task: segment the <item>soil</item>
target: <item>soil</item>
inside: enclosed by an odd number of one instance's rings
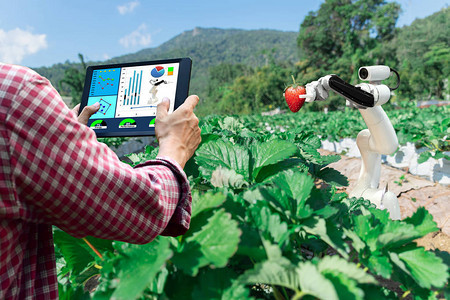
[[[416,241],[419,245],[424,247],[428,250],[439,249],[450,253],[450,187],[441,185],[428,180],[408,173],[406,169],[398,169],[382,164],[380,185],[380,188],[388,186],[388,190],[396,194],[398,196],[402,219],[410,216],[420,207],[424,207],[429,211],[440,230],[430,234]],[[361,159],[341,156],[341,160],[335,163],[328,165],[348,177],[349,182],[349,186],[342,189],[348,191],[352,190],[358,178],[361,165]],[[320,150],[321,155],[336,154],[332,152],[324,150]]]

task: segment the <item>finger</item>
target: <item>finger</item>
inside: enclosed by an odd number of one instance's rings
[[[77,115],[78,115],[80,106],[80,104],[78,104],[71,110]]]
[[[99,110],[100,106],[100,103],[96,102],[98,103],[92,104],[94,105],[84,107],[84,108],[81,113],[78,117],[78,121],[83,124],[87,125],[88,119]]]
[[[168,111],[170,107],[170,100],[166,97],[164,98],[163,98],[162,102],[158,104],[157,108],[156,117],[157,119],[165,117],[168,113]]]
[[[192,111],[195,108],[199,101],[199,97],[196,95],[190,95],[185,101],[182,106],[185,106],[191,109]]]

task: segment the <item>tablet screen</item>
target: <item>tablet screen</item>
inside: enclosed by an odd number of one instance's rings
[[[163,63],[160,62],[153,64],[138,65],[128,64],[114,66],[110,65],[106,67],[97,66],[87,72],[86,84],[88,85],[87,100],[83,99],[87,106],[99,103],[101,108],[90,118],[88,124],[99,136],[131,136],[149,134],[154,134],[154,129],[157,106],[164,98],[168,98],[170,102],[169,114],[176,108],[176,99],[180,68],[180,61],[175,61]],[[184,98],[188,95],[178,95]]]

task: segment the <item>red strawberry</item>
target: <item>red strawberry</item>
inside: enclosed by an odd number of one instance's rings
[[[299,98],[300,95],[302,95],[306,94],[306,90],[305,87],[298,85],[295,81],[294,77],[292,76],[294,83],[294,84],[287,87],[284,92],[284,96],[289,108],[292,112],[298,112],[303,105],[305,101],[305,98]]]

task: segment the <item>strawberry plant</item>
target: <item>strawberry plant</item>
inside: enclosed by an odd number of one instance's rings
[[[438,229],[430,214],[422,207],[412,216],[401,221],[391,221],[386,211],[377,209],[365,199],[349,198],[347,194],[338,192],[337,186],[348,184],[345,176],[326,166],[340,158],[334,155],[323,156],[317,150],[320,146],[320,138],[307,128],[293,127],[288,131],[270,133],[261,117],[225,117],[211,116],[201,121],[202,143],[185,168],[192,188],[193,204],[191,227],[185,235],[176,238],[159,237],[145,246],[87,238],[92,248],[84,241],[73,238],[55,229],[61,298],[68,297],[103,299],[290,299],[397,299],[411,294],[417,299],[435,299],[444,295],[448,279],[448,252],[426,251],[413,241]],[[148,146],[145,152],[128,156],[133,165],[155,157],[158,150]],[[94,288],[86,288],[91,280],[95,282]],[[282,126],[294,126],[289,119]],[[397,288],[384,284],[395,281]]]

